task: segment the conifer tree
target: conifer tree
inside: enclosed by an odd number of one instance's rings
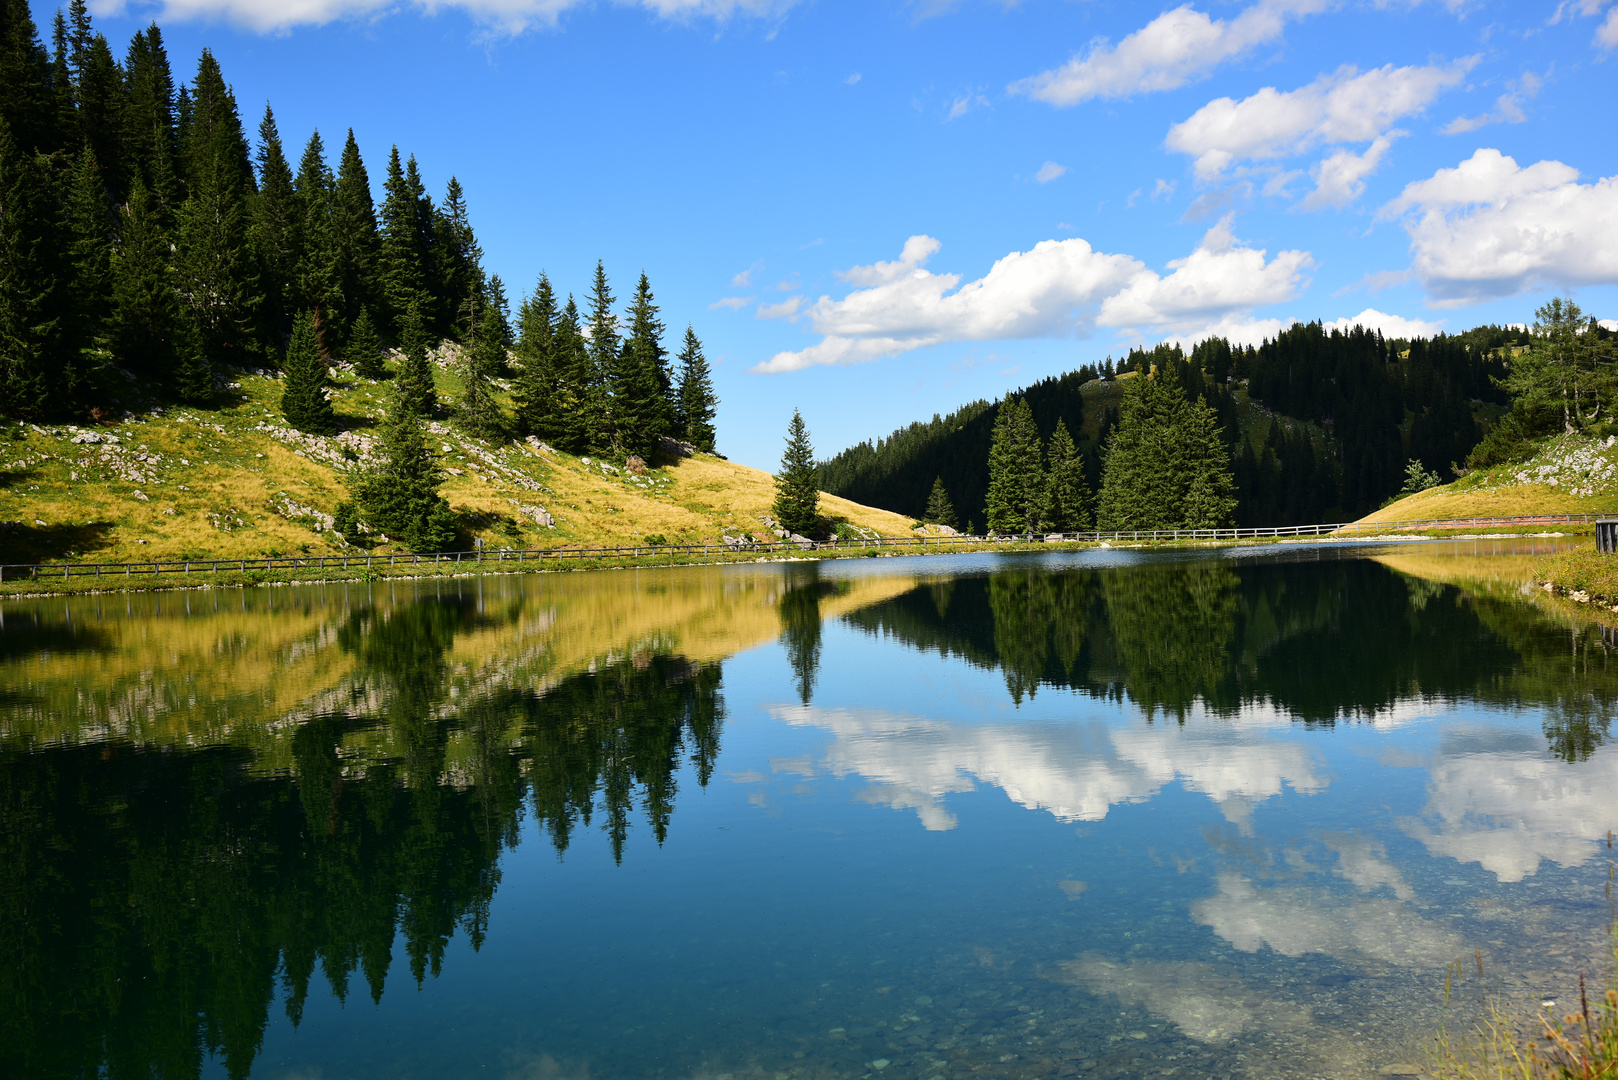
[[[1235,507],[1230,457],[1215,415],[1202,399],[1189,403],[1177,379],[1161,377],[1156,368],[1130,379],[1120,403],[1118,422],[1109,435],[1097,512],[1098,524],[1102,529],[1161,529],[1214,527],[1228,524]]]
[[[290,288],[294,310],[340,311],[344,301],[340,248],[341,223],[335,213],[334,180],[325,159],[323,140],[317,129],[306,144],[294,184],[298,204],[301,257],[298,261],[295,282]]]
[[[398,406],[422,418],[430,418],[437,412],[438,402],[434,382],[433,365],[428,355],[430,341],[419,303],[411,302],[404,314],[399,345],[404,357],[395,378],[396,402]]]
[[[518,362],[514,392],[517,425],[520,433],[547,439],[556,439],[559,380],[556,363],[556,344],[558,312],[554,292],[546,274],[541,272],[533,294],[525,300],[519,311],[517,348]]]
[[[1086,530],[1091,526],[1090,499],[1082,463],[1064,420],[1059,419],[1050,441],[1047,453],[1047,472],[1045,501],[1042,510],[1042,527],[1055,532],[1070,532]]]
[[[380,433],[381,463],[375,471],[356,475],[353,481],[355,500],[363,509],[369,524],[416,552],[446,551],[454,544],[457,523],[447,502],[438,492],[444,474],[425,441],[420,415],[398,397],[402,386],[395,384],[395,400],[389,404]]]
[[[234,99],[211,53],[205,49],[199,63],[196,90],[182,148],[186,174],[187,198],[180,208],[176,265],[177,279],[186,313],[197,334],[202,353],[210,360],[245,364],[248,356],[257,357],[261,351],[257,331],[263,296],[253,254],[247,201],[253,189],[252,170]]]
[[[104,354],[105,338],[112,307],[112,220],[98,164],[90,145],[85,145],[78,155],[63,202],[61,234],[65,247],[72,324],[67,328],[70,355],[75,354],[89,367],[97,366]]]
[[[571,294],[558,319],[552,352],[556,381],[554,442],[557,448],[576,454],[593,452],[601,445],[602,433],[596,422],[599,412],[593,403],[597,392],[593,364],[581,329],[580,312]]]
[[[613,412],[618,444],[624,452],[650,457],[658,442],[672,428],[672,417],[664,385],[666,352],[662,344],[663,324],[659,319],[647,276],[642,272],[629,308],[629,333],[617,356],[612,381]]]
[[[384,183],[384,200],[380,211],[379,268],[380,284],[385,302],[395,322],[405,317],[411,305],[416,305],[425,325],[430,324],[430,299],[426,291],[424,270],[418,225],[419,201],[413,185],[407,177],[396,145],[391,151]]]
[[[678,359],[680,363],[680,380],[678,394],[677,424],[680,437],[692,444],[697,450],[708,453],[714,452],[716,437],[714,426],[718,401],[713,388],[710,371],[699,340],[689,324]]]
[[[202,336],[183,314],[178,337],[176,362],[170,380],[172,390],[181,401],[195,405],[208,405],[214,400],[216,389],[213,364],[202,342]]]
[[[819,528],[819,492],[813,453],[808,431],[799,411],[795,409],[788,431],[785,449],[775,484],[776,490],[773,513],[779,527],[793,534],[812,536]]]
[[[942,477],[938,475],[932,488],[924,512],[923,521],[953,529],[957,522],[953,506],[943,482]]]
[[[123,97],[123,77],[105,37],[99,33],[86,37],[81,51],[78,25],[75,21],[72,67],[74,71],[78,129],[83,143],[94,155],[113,205],[121,204],[127,193],[128,182],[121,136]],[[85,14],[84,32],[88,33],[88,14]],[[74,0],[80,7],[84,0]]]
[[[180,314],[169,262],[170,244],[140,174],[133,176],[130,196],[122,211],[119,241],[112,258],[113,285],[112,352],[123,365],[150,376],[166,376],[174,363],[180,343]]]
[[[614,444],[614,419],[609,395],[612,377],[619,358],[619,336],[617,315],[613,308],[615,300],[611,292],[603,263],[598,260],[592,284],[590,297],[588,355],[590,361],[588,375],[581,404],[591,431],[592,440],[597,450],[606,450]]]
[[[272,109],[267,105],[259,127],[257,159],[259,178],[258,198],[253,202],[253,245],[260,265],[265,304],[266,330],[275,336],[292,321],[301,263],[304,257],[302,241],[302,215],[291,169],[284,152]]]
[[[338,292],[345,306],[341,310],[342,318],[351,326],[361,308],[370,309],[373,320],[384,333],[398,328],[392,318],[386,318],[387,301],[379,281],[379,246],[377,220],[368,174],[351,127],[340,156],[338,172],[331,193],[330,213],[333,259]]]
[[[997,413],[992,437],[989,461],[989,483],[986,501],[987,527],[990,532],[1002,534],[1029,532],[1038,527],[1044,503],[1044,483],[1039,436],[1027,401],[1008,392]]]
[[[486,288],[481,262],[482,252],[473,233],[462,186],[453,175],[448,182],[444,203],[434,222],[436,235],[435,249],[440,253],[436,291],[448,309],[455,314],[460,337],[469,339],[476,334],[483,313],[479,300]]]
[[[327,366],[318,348],[315,313],[309,312],[298,317],[295,321],[289,346],[283,366],[284,388],[281,403],[282,414],[292,427],[305,433],[324,435],[336,434],[337,426],[335,414],[325,392],[327,384]]]
[[[16,152],[30,156],[36,152],[49,153],[57,148],[54,130],[57,120],[52,107],[51,87],[53,81],[50,56],[40,39],[29,5],[21,0],[6,0],[0,7],[0,120],[9,130]]]
[[[174,82],[160,31],[154,23],[145,31],[138,31],[131,40],[124,65],[124,86],[122,140],[126,164],[133,176],[138,175],[148,192],[150,208],[165,229],[172,225],[172,215],[177,207],[179,190],[174,169],[178,154]]]
[[[459,421],[466,430],[483,439],[503,440],[506,426],[505,418],[493,395],[493,379],[505,360],[505,348],[498,309],[491,304],[483,304],[481,314],[467,347],[463,351],[463,395],[457,411]]]
[[[386,374],[381,343],[367,309],[362,307],[350,331],[347,343],[344,347],[343,357],[361,377],[374,380],[382,379]]]
[[[53,409],[52,390],[63,332],[58,284],[44,171],[34,155],[19,149],[6,120],[0,117],[0,411],[13,417],[44,418]]]

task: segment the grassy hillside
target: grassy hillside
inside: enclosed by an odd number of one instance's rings
[[[1470,472],[1456,481],[1396,500],[1362,519],[1367,522],[1459,517],[1602,513],[1618,511],[1618,439],[1573,435],[1551,439],[1532,459],[1523,463],[1508,463]]]
[[[0,561],[16,563],[70,559],[105,561],[339,553],[350,549],[330,529],[332,513],[347,495],[345,472],[366,454],[390,387],[338,370],[333,400],[345,432],[335,437],[308,436],[287,429],[278,409],[282,383],[269,372],[236,372],[217,410],[161,406],[96,429],[15,425],[0,433]],[[656,462],[640,477],[600,460],[559,453],[534,442],[491,443],[464,434],[452,419],[433,423],[429,432],[448,475],[443,491],[460,521],[462,544],[481,537],[490,549],[633,544],[659,534],[671,542],[716,542],[723,534],[764,533],[759,515],[768,513],[774,494],[771,474],[708,455]],[[909,535],[914,522],[900,515],[824,495],[822,515],[885,535]],[[453,402],[459,391],[452,346],[436,354],[440,399]]]

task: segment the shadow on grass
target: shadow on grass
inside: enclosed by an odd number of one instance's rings
[[[82,524],[39,525],[26,522],[0,523],[0,551],[5,552],[2,561],[8,563],[37,563],[66,558],[83,559],[110,546],[109,536],[114,526],[112,522],[98,521]]]

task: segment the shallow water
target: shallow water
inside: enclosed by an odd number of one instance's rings
[[[5,602],[0,619],[0,1072],[15,1076],[496,1077],[1357,1077],[1421,1063],[1439,1022],[1464,1025],[1485,990],[1527,1009],[1568,995],[1580,971],[1601,976],[1610,829],[1618,826],[1618,750],[1607,743],[1618,681],[1618,638],[1522,587],[1537,542],[1475,542],[1147,555],[1127,552],[891,559]]]

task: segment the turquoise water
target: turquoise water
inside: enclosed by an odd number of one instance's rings
[[[1522,590],[1525,556],[1508,545],[1448,544],[1152,556],[1128,553],[875,560],[138,597],[6,602],[0,638],[0,812],[4,818],[0,1063],[8,1074],[305,1077],[752,1077],[1363,1076],[1424,1061],[1454,963],[1454,1022],[1489,988],[1527,1010],[1568,995],[1580,970],[1600,977],[1610,828],[1618,827],[1618,752],[1607,742],[1618,672],[1610,633]]]

